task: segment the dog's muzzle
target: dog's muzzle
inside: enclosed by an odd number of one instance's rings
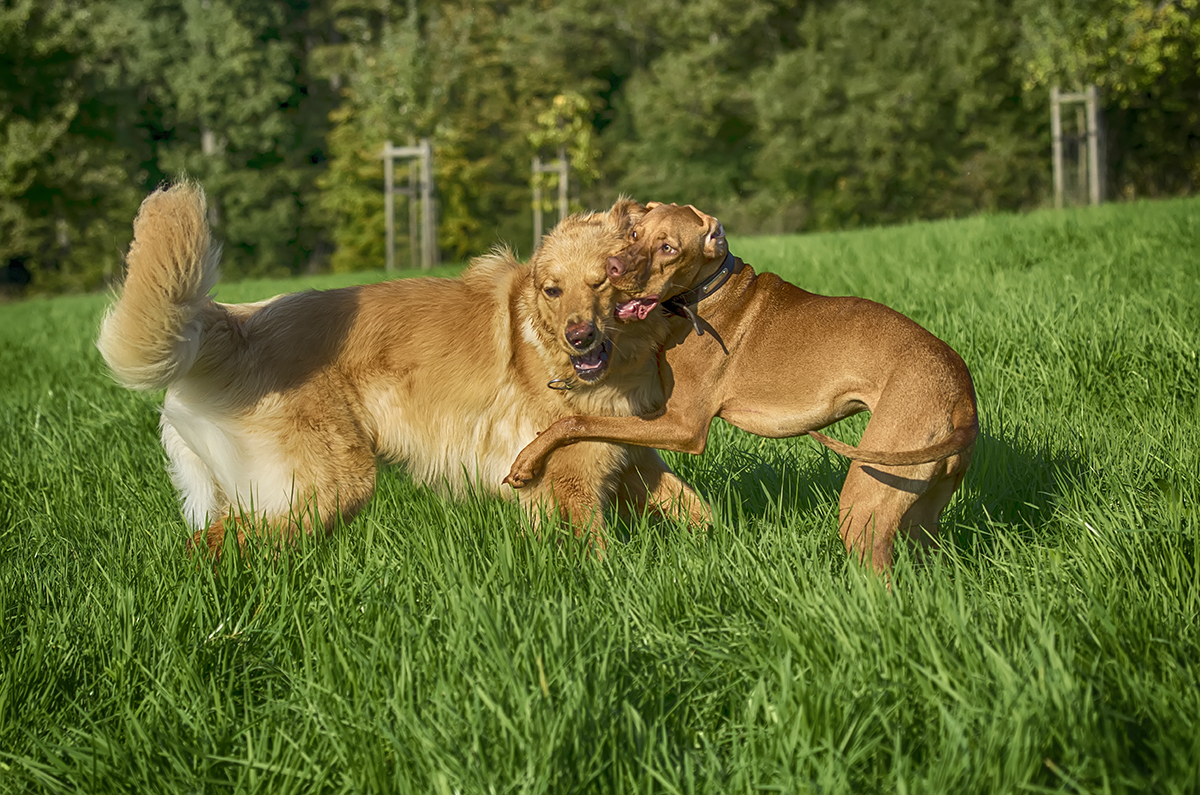
[[[577,375],[583,382],[591,382],[600,378],[607,368],[612,348],[612,342],[606,339],[603,343],[594,347],[588,352],[579,356],[571,356],[571,362]]]

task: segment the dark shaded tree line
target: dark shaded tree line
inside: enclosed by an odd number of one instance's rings
[[[30,272],[38,289],[88,289],[117,273],[140,197],[169,177],[187,172],[205,185],[230,275],[276,275],[323,269],[376,269],[384,263],[381,144],[428,137],[434,141],[442,255],[462,259],[504,239],[527,251],[531,232],[529,159],[565,144],[576,165],[575,201],[583,206],[607,204],[615,194],[698,203],[741,233],[829,229],[1038,206],[1049,193],[1048,86],[1099,83],[1106,115],[1110,197],[1192,193],[1200,181],[1200,24],[1196,0],[807,0],[529,0],[508,2],[320,0],[10,0],[0,13],[0,265]]]

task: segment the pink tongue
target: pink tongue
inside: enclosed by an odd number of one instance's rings
[[[659,301],[658,296],[648,296],[643,298],[632,299],[617,305],[616,310],[616,317],[621,320],[644,320],[654,308],[658,306]]]

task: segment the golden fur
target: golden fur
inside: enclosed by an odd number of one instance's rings
[[[618,323],[613,316],[620,295],[606,279],[605,260],[620,249],[624,230],[645,208],[622,199],[609,212],[572,216],[550,233],[527,265],[502,249],[475,260],[459,279],[415,278],[336,290],[287,294],[253,304],[227,305],[210,300],[220,255],[205,221],[205,195],[193,184],[181,183],[148,196],[136,217],[124,291],[102,322],[98,346],[117,379],[131,389],[166,389],[161,420],[162,441],[196,541],[218,552],[231,519],[242,540],[248,524],[261,525],[277,540],[352,519],[374,492],[377,457],[404,463],[414,480],[458,495],[474,485],[495,492],[516,453],[543,428],[570,414],[631,415],[653,410],[663,402],[656,361],[658,345],[647,325]],[[583,532],[591,527],[602,547],[602,509],[617,492],[633,506],[703,513],[703,505],[651,450],[590,442],[552,455],[522,504],[535,520],[544,507],[556,511]],[[584,346],[594,362],[600,345],[611,345],[607,370],[592,382],[582,381],[571,357],[581,354],[567,332],[594,327],[594,344]],[[575,388],[557,392],[546,385],[559,378]]]

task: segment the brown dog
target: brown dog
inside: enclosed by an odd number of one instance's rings
[[[960,484],[971,459],[978,430],[974,387],[964,362],[950,347],[904,316],[880,304],[854,297],[827,297],[809,293],[769,273],[760,274],[728,253],[721,224],[693,208],[653,204],[631,232],[632,244],[610,262],[610,279],[617,285],[645,279],[645,292],[675,297],[662,303],[687,318],[668,320],[657,312],[647,322],[671,324],[662,375],[668,399],[663,412],[638,418],[569,417],[547,428],[516,460],[505,482],[520,488],[539,468],[547,452],[582,439],[628,443],[697,454],[704,450],[712,417],[718,417],[759,436],[777,438],[808,434],[832,450],[853,459],[840,499],[840,533],[848,550],[880,571],[890,568],[897,531],[908,533],[924,546],[935,548],[940,514]],[[864,410],[872,413],[858,449],[818,434],[816,430]]]
[[[623,246],[624,233],[645,208],[623,199],[608,212],[570,217],[546,237],[529,264],[519,263],[505,250],[478,259],[457,279],[412,278],[337,290],[288,294],[255,304],[227,305],[211,301],[219,256],[205,221],[205,196],[196,186],[181,184],[148,196],[138,214],[123,293],[105,318],[97,345],[117,378],[131,389],[166,389],[160,429],[171,472],[197,543],[219,551],[230,521],[243,539],[247,520],[278,540],[351,519],[374,493],[377,456],[405,463],[414,480],[458,494],[478,484],[498,484],[513,457],[540,429],[569,414],[636,414],[655,409],[663,400],[656,362],[660,330],[614,320],[621,294],[607,281],[606,261]],[[615,494],[639,506],[703,515],[704,505],[652,450],[588,443],[549,457],[544,478],[520,500],[536,520],[546,507],[600,538],[602,509]]]

